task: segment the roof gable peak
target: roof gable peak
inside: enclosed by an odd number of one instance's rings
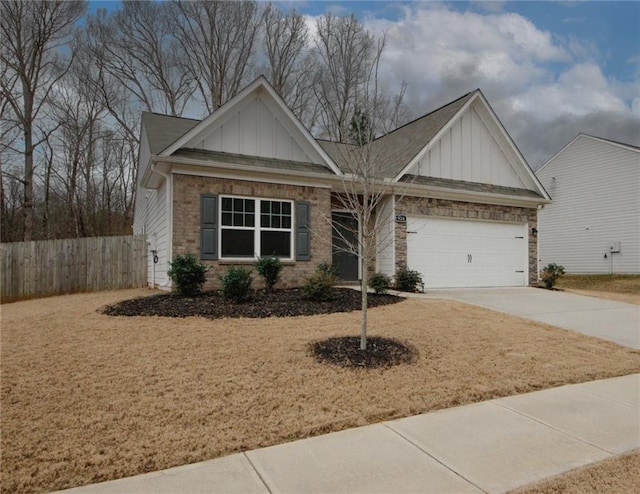
[[[202,142],[227,121],[238,117],[242,110],[252,105],[259,105],[265,115],[269,115],[274,124],[275,130],[281,139],[291,138],[307,157],[308,161],[325,166],[336,174],[343,174],[338,167],[293,113],[264,76],[262,74],[228,101],[163,150],[159,155],[167,158],[181,148],[196,147],[195,143]],[[250,130],[246,132],[255,132],[255,130]],[[249,152],[248,154],[261,154]]]

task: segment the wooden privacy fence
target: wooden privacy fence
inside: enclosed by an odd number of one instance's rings
[[[147,286],[147,248],[145,235],[136,236],[118,236],[8,243],[0,244],[1,291],[0,302],[6,302],[58,294],[119,289]]]

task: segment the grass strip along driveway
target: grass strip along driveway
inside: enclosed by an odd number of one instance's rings
[[[317,363],[308,349],[311,342],[332,336],[358,335],[359,312],[269,319],[225,319],[141,317],[115,317],[97,313],[101,306],[150,292],[141,290],[128,291],[65,296],[3,305],[1,341],[2,483],[6,492],[41,492],[98,482],[218,457],[226,454],[442,408],[561,385],[640,372],[640,352],[586,336],[456,302],[412,299],[370,310],[370,335],[396,338],[417,348],[418,356],[414,362],[385,369],[354,370]]]

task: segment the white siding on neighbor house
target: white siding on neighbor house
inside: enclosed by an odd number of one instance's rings
[[[543,209],[538,217],[540,268],[552,262],[563,265],[568,273],[640,273],[640,152],[586,136],[581,135],[536,173],[554,202]],[[608,253],[611,242],[620,242],[621,252],[612,254]]]
[[[390,276],[395,275],[394,250],[395,215],[394,206],[394,200],[393,196],[389,196],[380,204],[378,215],[378,227],[376,238],[376,272],[380,272]]]
[[[502,150],[476,110],[471,105],[451,127],[434,144],[418,164],[418,174],[425,176],[512,187],[527,188]]]
[[[194,143],[193,147],[207,150],[303,162],[314,162],[310,156],[317,154],[309,149],[309,144],[298,131],[292,129],[290,119],[268,99],[256,96],[241,106],[212,126],[210,134],[199,142]]]

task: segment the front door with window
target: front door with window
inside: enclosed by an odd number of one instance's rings
[[[332,263],[337,272],[339,279],[346,281],[356,281],[359,279],[358,272],[358,256],[351,251],[358,248],[358,224],[357,219],[353,217],[351,213],[332,212]]]

